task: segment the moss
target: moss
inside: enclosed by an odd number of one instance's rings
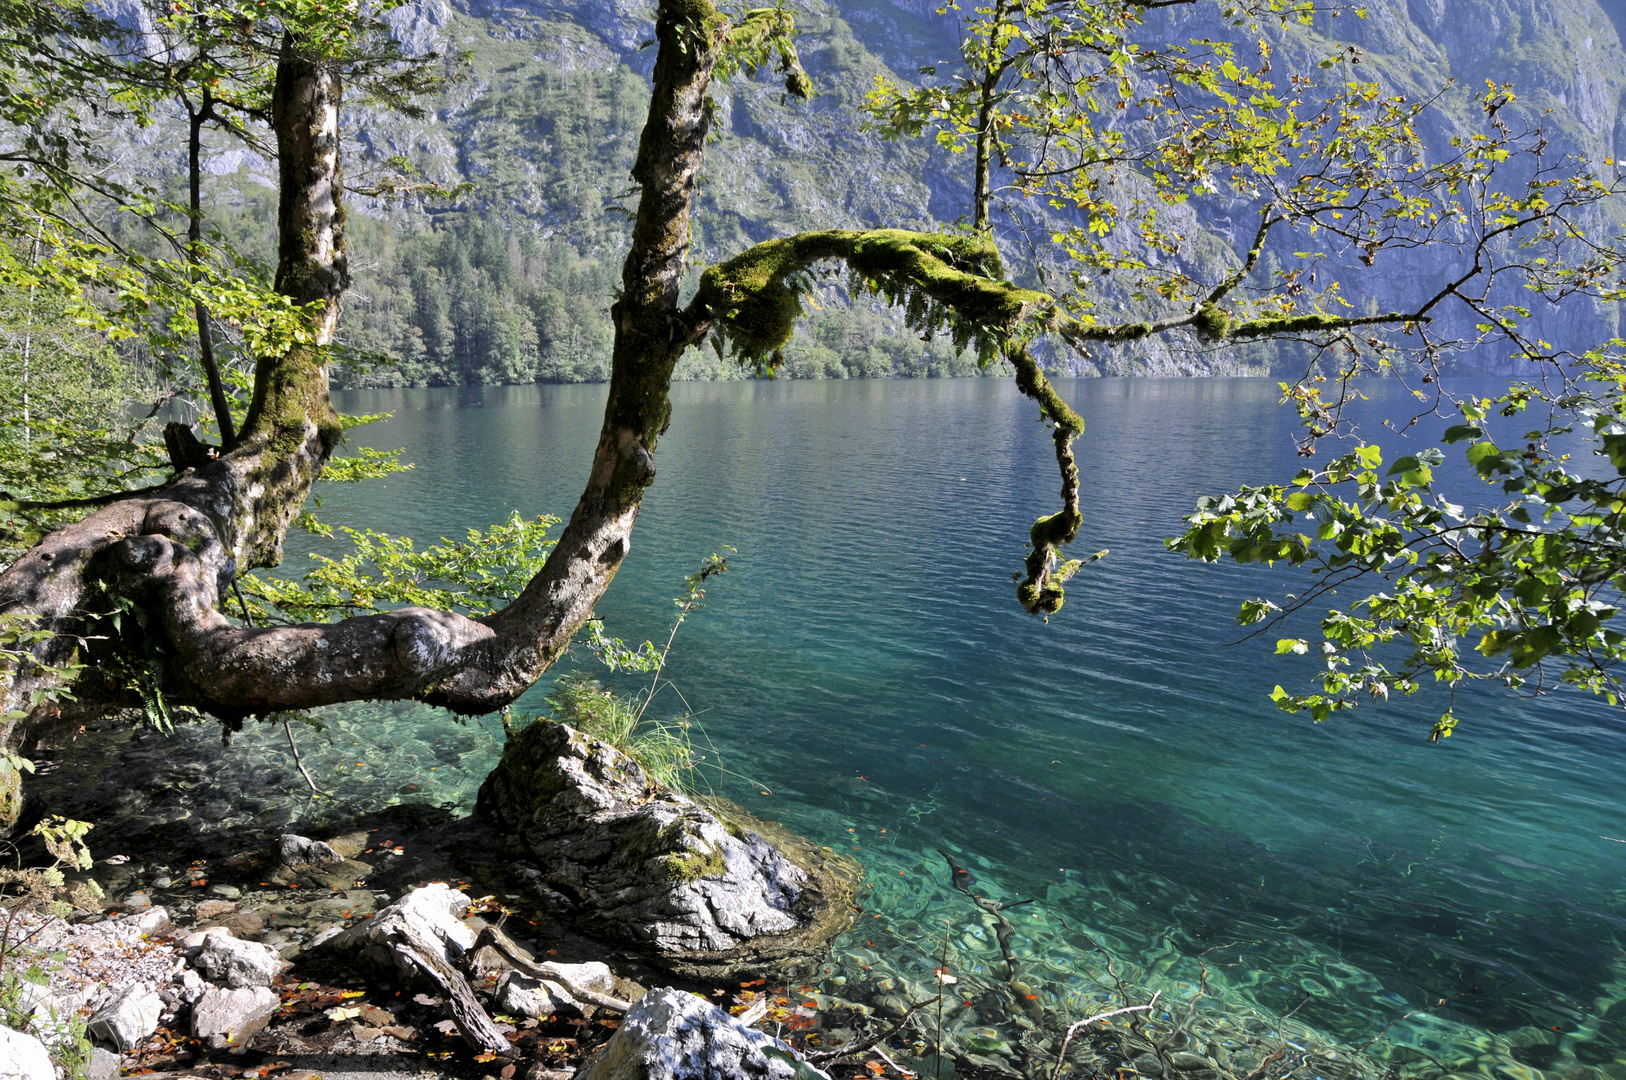
[[[704,851],[687,850],[681,853],[662,856],[659,860],[667,879],[674,882],[691,883],[702,878],[721,878],[727,873],[727,864],[722,849],[708,845]]]
[[[808,233],[756,245],[733,259],[709,268],[703,275],[694,310],[699,317],[710,318],[743,361],[769,367],[777,364],[802,312],[801,296],[812,287],[807,271],[820,260],[838,259],[848,265],[852,290],[877,295],[904,308],[908,326],[924,333],[948,326],[959,349],[973,342],[991,358],[999,342],[1014,332],[1031,312],[1054,306],[1049,296],[1002,281],[1003,266],[993,240],[988,236],[923,233],[889,229],[864,232],[837,230]]]
[[[1206,304],[1196,314],[1193,324],[1199,335],[1208,340],[1222,340],[1232,332],[1232,321],[1227,313],[1212,304]]]

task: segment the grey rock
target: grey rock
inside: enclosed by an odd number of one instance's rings
[[[152,901],[150,895],[144,891],[136,891],[126,895],[122,902],[123,906],[132,910],[144,910],[152,907]]]
[[[1175,1069],[1185,1072],[1218,1071],[1215,1063],[1197,1054],[1181,1051],[1177,1051],[1169,1054],[1169,1062]]]
[[[325,944],[345,931],[345,927],[340,924],[331,924],[319,930],[308,944],[312,948]]]
[[[86,1071],[86,1080],[117,1080],[120,1075],[122,1063],[120,1055],[99,1047],[93,1047]]]
[[[787,1046],[761,1032],[749,1028],[724,1011],[694,995],[671,988],[653,989],[636,1003],[605,1048],[576,1075],[583,1080],[789,1080],[797,1075],[797,1067],[780,1055],[789,1056]]]
[[[250,988],[226,989],[215,987],[208,988],[193,1007],[191,1026],[192,1034],[212,1049],[243,1046],[268,1023],[279,1003],[278,995],[265,985]]]
[[[535,884],[581,898],[576,917],[588,932],[633,945],[670,970],[693,975],[723,975],[747,969],[803,963],[822,954],[832,936],[847,925],[854,871],[781,829],[772,845],[762,834],[767,822],[743,827],[730,807],[730,819],[651,780],[635,762],[603,742],[556,723],[535,723],[508,740],[500,763],[480,789],[477,811],[499,831],[518,838],[534,860]],[[784,854],[793,847],[802,865]]]
[[[122,1052],[132,1049],[155,1032],[163,1009],[163,1002],[156,993],[140,984],[132,984],[116,989],[113,997],[92,1016],[87,1026],[90,1035],[98,1041],[109,1045]]]
[[[279,842],[279,857],[283,865],[293,869],[299,869],[337,865],[345,862],[345,857],[337,852],[328,844],[293,834],[283,834]]]
[[[0,1026],[0,1076],[10,1080],[56,1080],[56,1074],[46,1047],[37,1038]]]
[[[201,937],[196,954],[191,957],[191,963],[206,979],[218,985],[232,989],[269,986],[275,977],[290,966],[275,951],[258,943],[240,940],[218,927],[187,938],[183,944],[190,949],[194,940]]]
[[[560,984],[547,980],[536,979],[516,971],[506,971],[499,976],[495,989],[495,999],[504,1012],[542,1019],[561,1013],[574,1016],[582,1011],[580,1003]]]
[[[152,883],[153,887],[159,889],[167,889],[173,887],[173,879],[166,875],[155,878]]]
[[[214,896],[234,901],[242,897],[242,889],[228,884],[216,884],[209,887],[209,893]]]

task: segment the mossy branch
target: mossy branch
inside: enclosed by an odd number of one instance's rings
[[[781,5],[750,9],[724,31],[715,71],[719,80],[730,81],[739,72],[753,77],[774,55],[778,56],[777,72],[783,77],[786,93],[805,100],[813,94],[812,82],[802,66],[794,42],[794,16]]]
[[[740,362],[766,375],[777,366],[803,312],[802,297],[814,289],[813,267],[822,260],[845,262],[851,292],[880,296],[903,309],[907,326],[926,337],[946,328],[958,349],[974,346],[984,366],[1001,357],[1014,367],[1018,389],[1037,403],[1051,424],[1062,485],[1062,509],[1037,519],[1030,532],[1032,547],[1017,589],[1020,601],[1029,612],[1046,617],[1060,609],[1065,598],[1061,584],[1081,566],[1105,556],[1104,550],[1086,560],[1059,561],[1060,547],[1076,539],[1082,524],[1079,475],[1071,446],[1084,423],[1052,387],[1026,346],[1033,338],[1050,332],[1076,347],[1092,342],[1121,343],[1185,327],[1208,341],[1239,340],[1306,332],[1333,332],[1367,324],[1427,322],[1424,312],[1346,318],[1313,313],[1239,320],[1218,305],[1255,267],[1275,218],[1266,215],[1243,265],[1231,274],[1191,313],[1157,321],[1104,325],[1087,323],[1063,311],[1055,297],[1002,280],[1003,267],[992,237],[985,233],[945,234],[897,230],[812,232],[762,243],[703,272],[698,292],[683,317],[691,343],[710,335],[720,354],[726,344]]]

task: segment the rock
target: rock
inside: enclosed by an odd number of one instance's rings
[[[544,1020],[558,1013],[576,1015],[582,1012],[581,1004],[560,984],[547,980],[536,979],[516,971],[505,971],[498,979],[495,989],[495,1001],[506,1012]]]
[[[128,893],[123,899],[122,904],[125,908],[138,911],[147,909],[152,906],[151,897],[144,890]]]
[[[152,883],[152,887],[159,889],[170,889],[173,885],[173,879],[166,875],[155,878]]]
[[[194,910],[195,917],[200,920],[210,920],[237,911],[239,906],[233,901],[220,899],[205,900],[197,904]]]
[[[577,1075],[580,1080],[790,1080],[799,1072],[789,1059],[788,1047],[763,1033],[747,1027],[722,1010],[692,994],[668,987],[650,991],[634,1005],[611,1040]]]
[[[230,989],[237,989],[269,986],[275,977],[291,966],[274,951],[263,945],[236,938],[222,928],[214,928],[197,935],[190,935],[183,943],[190,949],[194,940],[201,936],[203,940],[196,946],[198,951],[191,958],[192,965],[209,981]]]
[[[191,1026],[192,1034],[213,1049],[243,1046],[268,1023],[279,1004],[278,995],[266,985],[248,988],[224,989],[213,987],[206,990],[193,1007]]]
[[[330,845],[293,834],[283,834],[279,843],[279,857],[283,865],[292,869],[304,869],[308,867],[325,867],[344,863],[347,857],[339,853]]]
[[[120,1055],[109,1051],[101,1047],[93,1047],[86,1067],[85,1080],[118,1080],[121,1072],[122,1062]]]
[[[858,868],[730,805],[704,806],[651,780],[636,763],[612,747],[557,723],[530,724],[507,741],[500,764],[481,787],[476,811],[500,833],[516,837],[534,861],[534,886],[578,898],[574,917],[589,934],[631,944],[668,970],[694,977],[727,977],[738,972],[806,966],[824,954],[831,939],[849,924]]]
[[[110,1045],[121,1052],[133,1049],[156,1031],[164,1005],[157,994],[140,984],[131,984],[115,990],[113,997],[91,1017],[86,1028],[94,1039]]]
[[[432,944],[438,954],[437,958],[455,967],[459,957],[475,946],[476,934],[460,920],[470,903],[468,896],[442,883],[435,883],[410,891],[369,920],[330,936],[317,935],[329,948],[341,951],[354,949],[376,964],[392,968],[398,962],[392,939],[397,921],[409,925],[416,937]]]
[[[329,840],[325,843],[330,849],[344,859],[354,859],[364,851],[368,845],[370,833],[366,831],[354,831]]]
[[[563,964],[547,962],[536,966],[548,980],[557,982],[574,995],[580,996],[582,991],[586,990],[609,996],[616,996],[616,977],[608,966],[601,962],[589,962],[578,964]]]
[[[10,1080],[56,1080],[55,1070],[46,1047],[37,1038],[0,1026],[0,1076]]]
[[[311,949],[327,943],[344,932],[346,928],[339,924],[332,924],[318,931],[308,944]]]
[[[1177,1051],[1169,1054],[1169,1062],[1175,1069],[1185,1072],[1218,1071],[1215,1063],[1197,1054],[1183,1051]]]
[[[211,920],[209,926],[226,930],[235,937],[246,941],[259,938],[265,929],[263,917],[254,912],[236,911]]]
[[[171,925],[171,919],[167,910],[161,906],[154,906],[128,920],[143,934],[149,936],[158,933]]]
[[[242,892],[240,888],[227,884],[216,884],[210,886],[208,890],[211,895],[228,900],[236,900],[241,898]]]

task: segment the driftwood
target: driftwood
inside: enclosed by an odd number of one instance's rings
[[[912,1004],[901,1019],[891,1028],[871,1037],[855,1041],[837,1049],[821,1051],[803,1056],[805,1060],[815,1065],[876,1049],[881,1043],[901,1032],[918,1010],[939,1000],[940,996]]]
[[[600,993],[582,985],[573,983],[562,975],[556,968],[535,964],[518,945],[499,928],[488,926],[482,930],[476,940],[474,951],[486,946],[495,947],[515,969],[528,976],[562,985],[572,997],[581,1001],[614,1011],[625,1013],[631,1009],[631,1003]]]
[[[1077,1033],[1091,1024],[1121,1015],[1151,1010],[1156,1004],[1161,991],[1158,991],[1147,1005],[1126,1007],[1098,1014],[1076,1022],[1069,1026],[1062,1042],[1051,1080],[1059,1080],[1065,1060],[1065,1056],[1071,1042]]]
[[[451,1017],[465,1041],[476,1050],[510,1057],[518,1053],[476,998],[457,962],[474,948],[475,933],[456,916],[467,907],[467,897],[441,883],[412,890],[368,920],[334,937],[328,945],[337,950],[356,949],[375,963],[392,965],[408,976],[426,980],[440,990],[448,1004]]]

